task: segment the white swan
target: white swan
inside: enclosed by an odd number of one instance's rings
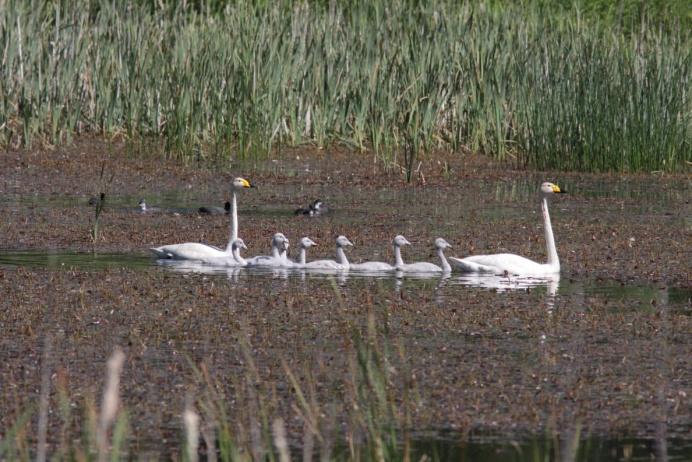
[[[271,243],[271,256],[257,256],[246,260],[246,267],[256,267],[260,266],[265,267],[287,267],[286,260],[282,256],[282,252],[285,252],[288,247],[289,242],[283,233],[276,233],[273,237]]]
[[[238,224],[237,207],[236,190],[254,187],[249,181],[243,178],[235,178],[232,183],[231,224],[230,238],[227,246],[225,250],[219,248],[214,246],[198,243],[189,243],[166,245],[149,249],[154,253],[157,258],[164,259],[191,260],[201,260],[227,257],[232,255],[232,244],[238,237]]]
[[[462,272],[481,273],[489,273],[500,275],[507,273],[512,275],[531,276],[538,276],[560,273],[560,265],[548,210],[547,195],[555,193],[565,193],[557,185],[545,181],[541,186],[541,204],[548,257],[548,263],[538,263],[515,254],[498,254],[470,256],[462,259],[450,257],[449,260],[454,269]]]
[[[303,237],[300,242],[300,251],[299,256],[295,264],[296,266],[300,267],[304,267],[306,264],[306,259],[307,249],[313,246],[317,246],[317,244],[308,237]]]
[[[244,249],[247,250],[247,247],[242,239],[238,238],[232,242],[232,254],[235,264],[226,266],[246,266],[247,264],[246,260],[240,255],[240,249]]]
[[[310,262],[308,262],[302,267],[306,269],[333,270],[345,270],[349,269],[349,263],[344,251],[344,247],[353,245],[345,236],[341,235],[336,238],[336,260],[317,260]]]
[[[405,264],[401,256],[400,246],[405,245],[411,245],[403,236],[397,236],[394,241],[396,261],[396,270],[407,273],[451,273],[451,267],[444,254],[444,249],[452,246],[447,241],[442,238],[437,238],[435,241],[435,246],[442,266],[439,266],[432,263],[424,262],[418,262],[409,264]]]

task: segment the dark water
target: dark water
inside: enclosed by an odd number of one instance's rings
[[[149,268],[151,264],[151,259],[145,256],[128,254],[112,253],[85,253],[55,250],[49,251],[32,251],[0,251],[0,267],[10,268],[15,267],[46,268],[60,270],[78,269],[83,270],[96,270],[110,268]]]
[[[460,439],[454,440],[448,435],[438,434],[436,438],[422,439],[415,439],[412,444],[413,461],[425,456],[435,460],[516,462],[551,461],[597,462],[624,461],[692,461],[692,441],[680,439],[607,438],[595,436],[580,437],[576,441],[573,435],[554,435],[550,434],[511,439],[499,436],[475,435],[464,440]]]

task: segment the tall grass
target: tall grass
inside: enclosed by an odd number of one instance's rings
[[[343,377],[343,397],[335,389],[329,396],[330,402],[321,402],[317,395],[318,382],[307,368],[301,378],[284,363],[284,372],[291,389],[285,403],[280,403],[275,383],[263,377],[254,363],[250,345],[243,346],[246,369],[232,383],[233,396],[224,396],[224,387],[214,379],[205,366],[192,365],[197,379],[181,413],[179,441],[167,441],[165,450],[180,455],[180,460],[191,462],[201,459],[212,461],[287,461],[302,453],[302,460],[386,461],[439,460],[434,447],[416,448],[408,433],[412,429],[407,409],[411,395],[415,394],[405,368],[405,353],[399,359],[392,352],[387,337],[377,330],[374,317],[371,312],[363,334],[354,329],[349,356],[350,367]],[[53,434],[53,444],[43,448],[50,460],[96,461],[137,459],[139,447],[128,440],[127,410],[121,408],[119,385],[125,356],[117,347],[108,361],[101,408],[97,410],[92,398],[86,399],[84,419],[72,419],[70,392],[59,377],[55,405],[59,410],[51,420],[60,422],[59,436]],[[557,460],[562,453],[562,460],[589,460],[590,452],[580,450],[578,431],[547,432],[544,440],[538,437],[523,448],[513,441],[510,447],[511,461]],[[28,461],[34,459],[31,410],[19,415],[11,429],[0,429],[0,460]],[[291,415],[290,422],[303,421],[303,430],[287,427],[279,409],[282,405]],[[345,414],[343,423],[335,424],[335,412]],[[50,390],[42,390],[45,400],[49,400]],[[127,407],[128,397],[124,396],[121,403]],[[235,412],[229,409],[230,402],[235,403]],[[565,445],[558,439],[567,436]]]
[[[410,175],[417,155],[439,149],[479,151],[530,167],[601,171],[677,170],[689,164],[692,109],[689,93],[692,17],[683,14],[662,23],[658,15],[631,7],[603,10],[596,1],[552,7],[545,1],[420,2],[403,0],[364,2],[191,2],[149,2],[0,0],[0,143],[9,146],[64,142],[81,133],[121,134],[130,138],[161,137],[169,154],[183,159],[259,155],[283,145],[342,143],[404,166]]]

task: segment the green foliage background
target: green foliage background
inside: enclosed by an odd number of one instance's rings
[[[283,2],[43,1],[0,0],[0,143],[9,146],[66,142],[79,133],[124,133],[132,139],[160,138],[169,156],[216,158],[261,155],[281,145],[315,144],[321,146],[339,143],[397,162],[436,150],[479,151],[529,167],[595,171],[676,171],[690,166],[691,109],[689,92],[692,13],[688,2],[569,0],[480,1],[476,2],[430,1]]]

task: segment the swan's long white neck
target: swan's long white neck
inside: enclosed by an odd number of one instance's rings
[[[237,206],[237,202],[236,193],[235,189],[232,189],[231,210],[231,234],[230,238],[229,245],[230,246],[232,242],[238,238],[238,223]]]
[[[443,271],[446,272],[451,272],[451,266],[448,261],[445,255],[444,256],[444,252],[443,248],[438,248],[437,252],[441,262],[441,266]]]
[[[272,242],[272,257],[276,259],[281,259],[281,253],[278,247],[277,247],[276,243]]]
[[[236,247],[237,248],[233,249],[233,256],[237,263],[241,264],[242,265],[246,265],[246,261],[240,254],[240,248]]]
[[[556,269],[560,269],[560,265],[555,243],[548,207],[547,197],[542,197],[542,210],[544,221],[545,235],[548,257],[548,265],[554,266]]]
[[[399,245],[394,245],[395,263],[395,267],[400,267],[404,265],[403,259],[401,253],[401,249]]]
[[[304,265],[306,264],[306,249],[305,247],[301,247],[300,250],[298,262],[299,264]]]
[[[349,263],[344,251],[344,250],[341,246],[337,246],[336,251],[336,260],[337,262],[345,267],[349,267]]]

